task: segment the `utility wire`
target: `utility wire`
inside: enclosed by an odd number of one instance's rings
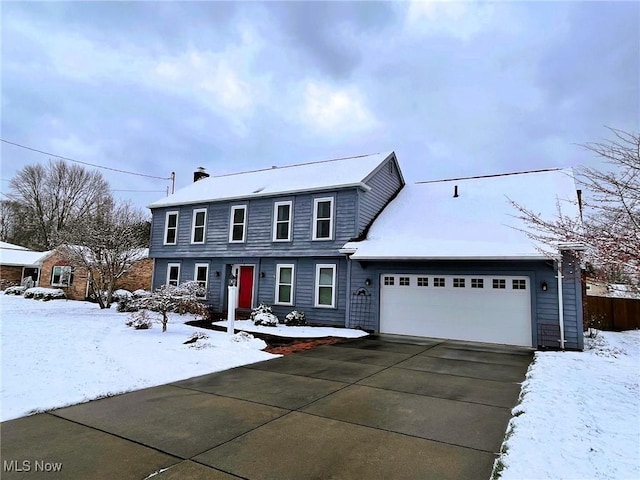
[[[156,179],[165,180],[172,180],[172,177],[163,177],[155,176],[122,170],[103,166],[87,162],[81,161],[44,151],[9,141],[4,139],[0,139],[0,141],[14,146],[46,155],[53,157],[59,158],[65,160],[76,163],[91,166],[97,168],[108,170],[120,173]]]

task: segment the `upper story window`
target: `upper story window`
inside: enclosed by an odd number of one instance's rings
[[[178,219],[178,211],[170,211],[166,213],[165,222],[165,227],[164,244],[171,245],[175,245],[177,241]]]
[[[275,202],[274,207],[273,241],[291,241],[292,210],[292,201],[285,201],[283,202]]]
[[[179,284],[180,276],[180,263],[169,263],[167,266],[167,275],[166,280],[167,278],[166,284],[169,285],[176,286]]]
[[[52,270],[51,286],[63,287],[67,287],[73,284],[73,270],[71,266],[54,266]]]
[[[331,240],[333,237],[333,197],[326,197],[324,198],[318,198],[314,199],[313,230],[312,240]]]
[[[191,243],[204,243],[205,241],[206,220],[207,214],[207,208],[193,210]]]
[[[245,242],[246,235],[247,205],[241,205],[239,206],[232,206],[231,209],[230,228],[229,233],[229,242],[234,243],[241,243]]]

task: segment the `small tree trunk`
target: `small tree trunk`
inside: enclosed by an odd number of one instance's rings
[[[168,319],[167,314],[163,312],[162,328],[162,332],[164,333],[167,331],[167,327]]]

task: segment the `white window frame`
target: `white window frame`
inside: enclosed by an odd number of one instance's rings
[[[192,213],[192,219],[191,244],[204,244],[206,239],[206,234],[207,212],[207,208],[200,208],[198,209],[194,209]],[[204,213],[204,220],[202,225],[196,225],[196,221],[198,213]],[[196,228],[202,228],[202,241],[196,241]]]
[[[245,243],[247,234],[247,222],[248,212],[247,205],[235,205],[231,207],[229,223],[229,243]],[[243,231],[242,240],[233,240],[233,234],[234,226],[242,224]],[[239,224],[234,223],[235,212],[238,210],[243,210],[244,214],[243,223]]]
[[[314,306],[318,308],[336,308],[336,276],[337,268],[336,264],[317,264],[316,268],[314,284]],[[321,304],[319,303],[320,291],[320,287],[326,287],[327,285],[319,285],[320,277],[320,273],[321,269],[332,269],[332,282],[331,286],[332,290],[332,300],[330,305]]]
[[[317,241],[322,241],[333,240],[334,214],[334,197],[323,197],[314,199],[313,222],[313,229],[312,240]],[[317,237],[318,231],[318,221],[321,220],[328,220],[324,218],[318,219],[318,204],[322,202],[330,202],[330,215],[328,219],[329,221],[329,237]]]
[[[180,284],[181,263],[168,263],[167,265],[166,282],[167,285],[172,285],[176,286]],[[177,279],[175,285],[171,283],[170,274],[171,270],[173,267],[177,267]]]
[[[293,214],[293,201],[281,201],[274,203],[273,222],[273,231],[272,242],[290,242],[292,236]],[[278,229],[277,231],[278,224],[285,223],[285,221],[278,221],[278,207],[286,205],[289,207],[289,218],[286,222],[287,226],[287,238],[282,239],[278,239],[277,237]]]
[[[276,269],[275,290],[274,303],[280,305],[287,305],[291,306],[294,305],[294,294],[295,272],[295,264],[277,264]],[[291,289],[290,292],[290,302],[281,301],[279,294],[281,285],[289,285]],[[291,284],[281,283],[280,280],[280,273],[283,268],[291,268]]]
[[[68,287],[72,285],[72,281],[73,267],[66,265],[55,265],[52,269],[50,286],[61,287]],[[59,280],[58,282],[54,282],[55,272],[58,268],[60,269]]]
[[[205,268],[206,270],[206,274],[203,287],[205,292],[204,296],[199,298],[206,298],[208,290],[209,272],[209,264],[207,263],[195,263],[194,268],[194,281],[199,284],[201,283],[198,279],[198,272],[199,268]]]
[[[167,211],[165,217],[164,245],[176,245],[178,238],[179,216],[179,211]],[[171,228],[175,230],[175,240],[172,242],[168,242],[169,230],[169,218],[172,214],[176,216],[176,226]]]

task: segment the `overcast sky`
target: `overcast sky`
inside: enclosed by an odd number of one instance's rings
[[[203,165],[213,175],[264,167],[395,150],[407,181],[424,180],[562,166],[597,165],[593,154],[576,145],[609,137],[605,125],[638,133],[640,120],[640,2],[536,2],[501,3],[405,2],[311,3],[177,2],[34,3],[2,2],[2,100],[1,138],[74,159],[160,177],[176,172],[178,188],[191,182],[193,169]],[[114,192],[142,207],[161,197],[169,182],[103,171],[114,190],[153,190],[157,192]],[[49,157],[2,143],[1,192],[7,192],[8,181],[24,165],[47,161]]]

